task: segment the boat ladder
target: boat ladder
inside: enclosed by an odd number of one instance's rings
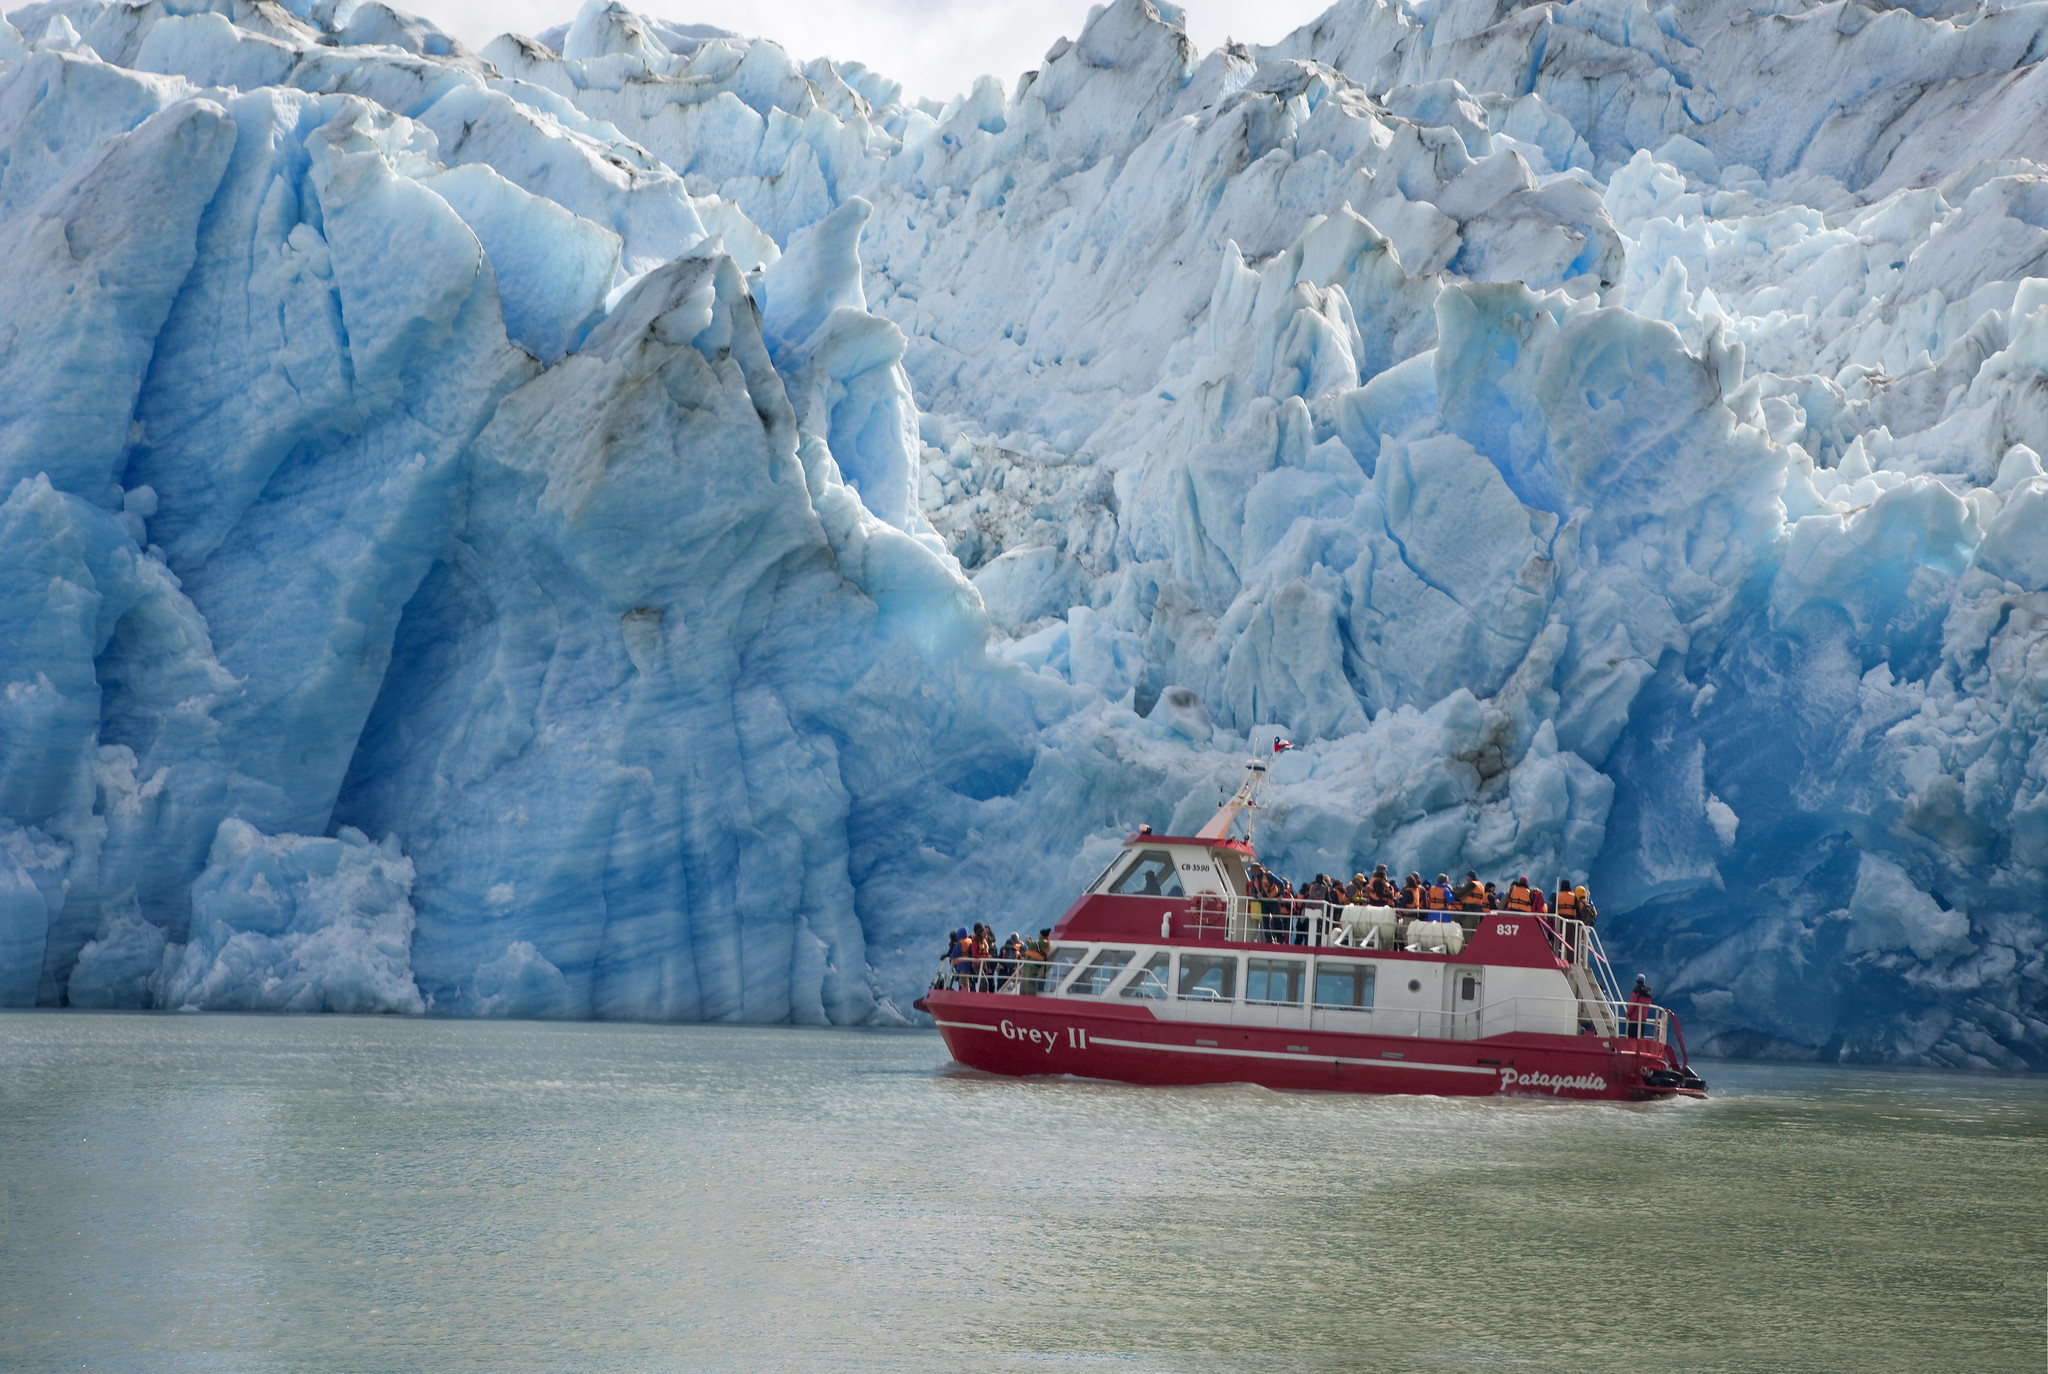
[[[1618,983],[1596,933],[1582,921],[1548,917],[1546,923],[1553,923],[1557,940],[1571,953],[1567,969],[1568,984],[1573,995],[1579,1002],[1581,1022],[1591,1025],[1595,1034],[1610,1038],[1620,1033],[1622,999]]]

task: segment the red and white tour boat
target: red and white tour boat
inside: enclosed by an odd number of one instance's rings
[[[1248,899],[1245,866],[1256,857],[1250,840],[1230,838],[1232,824],[1258,807],[1265,768],[1254,762],[1242,787],[1194,837],[1159,836],[1142,829],[1056,924],[1049,958],[950,960],[917,1006],[932,1015],[954,1059],[973,1068],[1009,1075],[1069,1074],[1152,1086],[1244,1082],[1280,1089],[1623,1100],[1705,1096],[1705,1084],[1689,1067],[1678,1019],[1664,1007],[1625,1001],[1593,929],[1580,920],[1517,912],[1457,913]]]

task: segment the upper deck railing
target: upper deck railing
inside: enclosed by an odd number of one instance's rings
[[[1188,897],[1185,912],[1172,916],[1162,929],[1162,937],[1254,944],[1277,944],[1458,953],[1486,913],[1351,905],[1291,898],[1261,898],[1205,894]]]

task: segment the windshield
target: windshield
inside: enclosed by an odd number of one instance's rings
[[[1113,894],[1124,895],[1178,897],[1183,895],[1183,889],[1170,855],[1164,850],[1147,850],[1140,853],[1110,890]]]

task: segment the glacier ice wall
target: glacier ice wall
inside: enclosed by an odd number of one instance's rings
[[[1651,976],[1710,1051],[2005,1067],[2048,1065],[2048,158],[2043,6],[1346,0],[1274,47],[1195,51],[1171,6],[1115,0],[1010,87],[985,77],[951,103],[909,102],[883,75],[591,0],[562,28],[470,49],[376,0],[47,0],[0,20],[0,1003],[835,1022],[901,1019],[945,926],[1045,924],[1132,826],[1193,827],[1262,739],[1288,735],[1260,848],[1291,873],[1390,864],[1589,880],[1611,951]]]

